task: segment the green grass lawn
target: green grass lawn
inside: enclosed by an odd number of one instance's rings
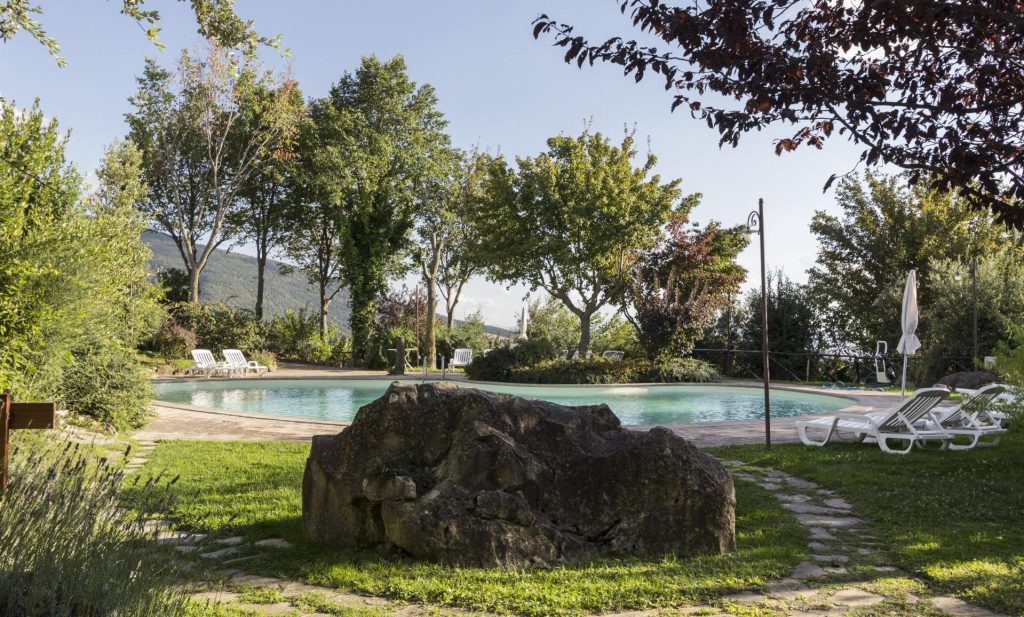
[[[259,443],[178,442],[160,442],[144,471],[179,475],[179,498],[170,515],[180,527],[216,533],[243,535],[256,538],[282,537],[298,545],[292,550],[277,551],[244,564],[247,571],[389,597],[402,601],[449,605],[504,614],[540,615],[570,615],[617,610],[675,606],[715,598],[786,576],[807,555],[805,530],[763,488],[738,482],[737,551],[731,555],[680,559],[646,560],[610,560],[546,569],[512,570],[446,567],[372,553],[325,550],[304,543],[301,533],[301,480],[309,445],[289,442]]]
[[[841,444],[818,449],[795,445],[774,446],[770,453],[759,446],[718,448],[717,455],[785,471],[838,491],[886,540],[899,566],[926,577],[938,589],[1003,612],[1024,616],[1024,434],[1009,434],[998,447],[962,452],[915,451],[906,457],[887,455],[871,444]]]

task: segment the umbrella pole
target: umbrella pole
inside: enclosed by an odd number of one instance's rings
[[[901,392],[901,401],[905,396],[906,378],[907,368],[907,356],[908,355],[904,354],[903,359],[902,383]]]

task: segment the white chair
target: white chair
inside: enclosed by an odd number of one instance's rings
[[[915,391],[911,397],[890,411],[865,414],[839,412],[823,418],[796,423],[800,439],[805,445],[824,447],[836,432],[852,433],[861,440],[867,437],[874,438],[882,451],[892,454],[908,454],[915,444],[921,445],[929,441],[941,441],[944,449],[953,436],[941,429],[915,426],[928,417],[931,411],[948,396],[949,392],[941,388],[926,388]],[[806,434],[809,428],[827,431],[823,440],[814,440]],[[907,442],[906,449],[894,449],[888,446],[889,439]]]
[[[993,403],[997,402],[1016,403],[1016,398],[1014,392],[1009,385],[1003,384],[990,384],[990,386],[996,385],[1004,389],[1001,393],[993,399]],[[989,406],[980,412],[984,419],[993,422],[997,422],[1001,424],[1009,419],[1007,414],[999,411],[994,410]],[[985,388],[977,389],[957,388],[956,391],[962,394],[972,397],[976,396],[982,392]]]
[[[990,415],[990,408],[995,400],[1005,393],[1005,387],[995,384],[991,384],[976,391],[976,393],[967,397],[953,410],[934,410],[921,423],[926,429],[938,429],[955,436],[969,437],[971,441],[965,445],[960,445],[950,442],[947,447],[952,450],[968,450],[980,445],[989,446],[997,445],[1002,434],[1006,432],[999,420]],[[993,441],[982,441],[982,439],[994,437]]]
[[[454,349],[453,355],[448,366],[450,368],[456,368],[468,366],[472,361],[472,349],[464,348]]]
[[[603,352],[601,357],[612,362],[621,362],[624,357],[624,351],[614,350],[607,350]]]
[[[244,375],[252,371],[261,376],[270,369],[254,360],[247,360],[242,351],[235,349],[226,349],[221,351],[225,359],[225,364],[231,369]]]
[[[189,371],[190,376],[198,373],[208,377],[214,374],[228,374],[229,368],[223,363],[216,361],[211,351],[204,349],[193,349],[191,353],[194,365]]]

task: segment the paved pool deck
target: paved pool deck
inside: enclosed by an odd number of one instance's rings
[[[134,438],[141,441],[151,441],[176,439],[234,441],[309,440],[313,435],[336,433],[348,425],[348,421],[332,421],[230,412],[159,401],[154,401],[156,416],[145,428],[135,433]],[[701,447],[759,443],[764,443],[764,420],[751,420],[671,425],[667,427]],[[263,377],[248,377],[249,380],[307,379],[394,379],[385,372],[284,364],[277,371]],[[899,394],[873,391],[851,390],[825,390],[819,387],[786,385],[778,387],[811,393],[840,395],[851,400],[846,412],[863,413],[885,409],[898,402]],[[773,418],[771,425],[772,443],[798,442],[794,418]],[[760,387],[760,382],[746,381],[728,381],[727,385]],[[216,380],[220,378],[168,378],[159,381],[193,380],[197,381]],[[466,381],[461,374],[449,374],[447,378],[454,382]],[[632,428],[643,430],[650,427],[637,426]]]

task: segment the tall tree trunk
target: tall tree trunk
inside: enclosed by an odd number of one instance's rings
[[[321,341],[326,341],[328,330],[328,316],[331,299],[327,294],[326,281],[321,281],[319,286],[320,306],[320,322],[319,324]]]
[[[267,258],[266,252],[258,248],[257,263],[257,283],[255,307],[254,311],[256,319],[262,321],[263,317],[265,281],[265,269]]]
[[[586,354],[589,349],[591,334],[591,320],[594,310],[579,314],[580,320],[581,332],[579,344],[577,350],[580,358],[585,358]]]
[[[352,285],[350,289],[350,327],[352,335],[352,356],[354,361],[358,362],[362,366],[366,366],[369,361],[369,347],[373,324],[376,313],[376,298],[374,294],[365,289],[360,285]]]
[[[428,366],[432,368],[436,366],[436,332],[435,328],[436,294],[436,285],[432,282],[428,282],[427,287],[425,333],[428,362]]]
[[[193,265],[188,269],[189,279],[189,301],[192,303],[198,303],[200,300],[200,284],[201,268],[197,265]]]

